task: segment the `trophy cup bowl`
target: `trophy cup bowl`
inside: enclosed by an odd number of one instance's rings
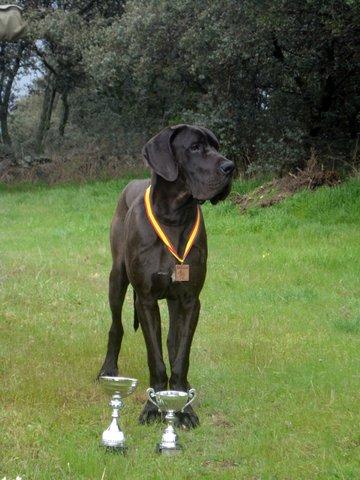
[[[175,430],[174,425],[176,418],[176,412],[183,412],[186,407],[192,403],[196,395],[195,389],[191,389],[187,392],[170,390],[155,392],[153,388],[149,388],[147,392],[149,400],[156,406],[160,412],[165,413],[165,419],[167,420],[168,424],[162,436],[161,442],[157,446],[157,451],[162,454],[171,455],[179,453],[182,449],[178,439],[178,436]]]
[[[122,377],[100,376],[99,381],[104,391],[112,397],[108,405],[112,408],[112,420],[108,428],[103,432],[102,437],[101,444],[110,450],[114,451],[125,452],[126,446],[125,438],[124,434],[120,428],[118,422],[119,412],[124,406],[122,399],[132,394],[136,387],[139,380],[132,378]]]
[[[121,398],[124,398],[132,394],[136,387],[139,380],[131,378],[123,377],[101,376],[99,379],[99,381],[102,386],[104,391],[112,395],[116,393],[120,395]]]

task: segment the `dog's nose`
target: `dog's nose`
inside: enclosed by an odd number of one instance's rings
[[[234,171],[235,167],[235,163],[229,160],[225,160],[220,164],[219,168],[222,174],[229,175]]]

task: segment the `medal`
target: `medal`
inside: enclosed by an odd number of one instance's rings
[[[180,265],[175,265],[175,267],[174,271],[172,275],[172,280],[175,282],[184,282],[189,281],[190,266],[186,264],[178,264]]]
[[[173,244],[162,229],[157,220],[152,209],[150,196],[151,186],[150,186],[145,190],[144,199],[145,207],[148,219],[158,236],[163,241],[169,252],[181,263],[176,265],[172,277],[172,281],[178,282],[189,281],[189,276],[190,266],[183,263],[192,247],[199,231],[200,223],[200,208],[197,206],[197,213],[195,222],[186,245],[182,258],[178,253]]]

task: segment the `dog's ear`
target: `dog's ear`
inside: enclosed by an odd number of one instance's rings
[[[219,148],[219,142],[217,138],[214,134],[213,132],[206,128],[201,126],[197,126],[207,137],[209,144],[215,148],[217,151]]]
[[[150,167],[159,175],[168,181],[175,181],[178,175],[178,167],[172,150],[171,143],[174,136],[179,129],[183,127],[183,125],[179,125],[174,127],[167,127],[148,141],[143,148],[142,153]]]

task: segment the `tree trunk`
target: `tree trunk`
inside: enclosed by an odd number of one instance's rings
[[[7,120],[8,114],[7,108],[3,105],[0,105],[0,117],[1,135],[3,144],[11,148],[12,144],[10,135],[8,129],[8,124]]]
[[[19,69],[24,47],[23,45],[20,45],[16,56],[14,61],[13,68],[9,68],[6,73],[5,63],[1,61],[1,69],[0,100],[0,116],[1,134],[2,142],[6,145],[11,148],[12,143],[8,128],[8,113],[13,83]],[[4,56],[4,47],[2,47],[1,52],[2,56]]]
[[[9,147],[11,147],[12,143],[10,135],[8,129],[8,111],[13,82],[17,72],[18,68],[15,69],[9,76],[5,84],[4,93],[2,98],[2,102],[0,104],[0,111],[1,131],[2,139],[3,143]]]
[[[62,138],[64,135],[69,116],[69,112],[68,93],[64,92],[61,97],[62,101],[62,108],[60,121],[59,128],[59,133]]]
[[[35,146],[35,150],[37,154],[43,153],[43,143],[45,136],[46,132],[49,130],[50,126],[51,119],[54,101],[56,93],[56,89],[54,85],[52,76],[50,75],[47,80],[47,81],[44,93],[42,108],[38,129],[36,136]]]

